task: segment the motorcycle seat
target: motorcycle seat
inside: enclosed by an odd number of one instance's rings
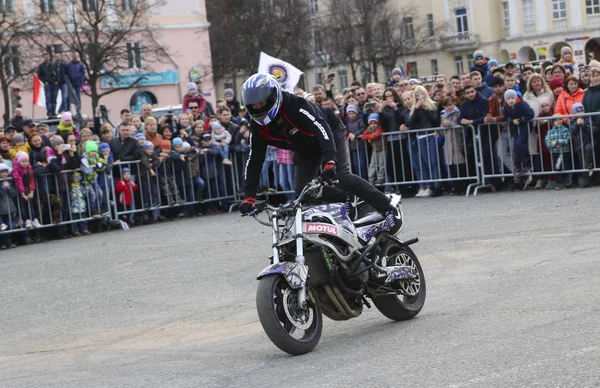
[[[380,222],[384,220],[384,218],[381,214],[377,212],[373,212],[373,213],[361,218],[354,221],[353,224],[357,227],[361,227],[375,224]]]

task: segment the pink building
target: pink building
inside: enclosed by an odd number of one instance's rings
[[[145,80],[130,89],[120,90],[101,99],[100,104],[106,105],[111,121],[115,124],[119,122],[119,111],[124,108],[131,108],[134,112],[139,111],[143,103],[152,103],[155,108],[181,105],[183,96],[187,91],[187,83],[200,76],[202,90],[206,99],[214,104],[214,91],[210,45],[205,0],[167,0],[165,5],[153,8],[151,14],[147,16],[148,24],[151,28],[156,43],[165,48],[168,55],[161,63],[144,63],[144,41],[128,41],[124,47],[129,58],[130,70],[124,72],[113,80],[103,77],[99,83],[100,92],[122,85],[129,85],[143,73]],[[10,86],[17,87],[21,86],[21,94],[24,116],[36,118],[46,118],[46,109],[39,106],[34,106],[32,90],[33,76],[29,76],[21,85],[16,84]],[[18,13],[21,9],[26,14],[39,11],[40,3],[33,0],[16,0],[14,6]],[[82,113],[89,116],[93,114],[90,98],[82,93]],[[64,0],[45,0],[45,4],[56,3],[56,7],[60,7]],[[136,67],[141,63],[153,70],[140,70]],[[121,0],[102,0],[106,2],[113,1],[118,6],[125,3]],[[50,46],[60,50],[60,42],[54,45],[50,42]],[[69,53],[65,52],[63,60],[69,61]],[[136,4],[134,0],[129,0],[128,4]]]

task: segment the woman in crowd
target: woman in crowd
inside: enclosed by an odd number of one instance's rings
[[[570,115],[574,113],[572,108],[573,104],[583,102],[585,92],[580,86],[580,84],[576,76],[572,75],[566,78],[564,91],[559,95],[556,101],[554,112],[555,115],[563,116]],[[567,119],[564,119],[563,122],[567,124]]]

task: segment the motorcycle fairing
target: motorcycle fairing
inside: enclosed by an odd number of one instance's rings
[[[257,277],[258,280],[265,276],[275,274],[283,276],[292,289],[299,289],[305,287],[308,276],[308,266],[294,262],[280,262],[266,267]]]

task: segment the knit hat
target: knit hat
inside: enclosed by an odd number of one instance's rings
[[[5,171],[9,171],[9,169],[8,165],[4,163],[0,163],[0,172]]]
[[[500,85],[504,86],[505,84],[504,79],[501,77],[500,77],[497,76],[492,78],[492,81],[490,86],[493,87],[499,85]]]
[[[242,112],[242,111],[246,111],[246,107],[244,105],[240,105],[239,111]]]
[[[346,113],[353,112],[357,114],[359,113],[357,105],[353,104],[349,104],[346,109]]]
[[[168,140],[163,140],[161,143],[161,149],[171,149],[171,142]]]
[[[70,112],[68,111],[63,111],[61,115],[61,121],[63,122],[67,121],[72,120],[72,116]]]
[[[585,110],[584,106],[580,103],[574,103],[572,106],[573,112],[576,113],[584,113],[585,111]]]
[[[482,50],[478,50],[474,52],[473,57],[475,59],[477,59],[479,57],[485,58],[484,52]]]
[[[516,91],[512,89],[510,89],[505,92],[504,97],[505,100],[512,99],[517,99],[518,96]]]
[[[492,59],[488,61],[488,65],[487,63],[489,69],[491,69],[491,67],[498,66],[498,61],[494,59]]]
[[[148,141],[146,141],[143,146],[144,151],[145,150],[149,149],[154,148],[154,144],[152,142]]]
[[[368,121],[369,125],[372,121],[379,123],[379,114],[377,113],[371,113],[368,117]]]
[[[95,141],[90,140],[85,142],[85,150],[86,154],[92,152],[98,152],[98,146]]]
[[[20,134],[15,134],[12,139],[12,143],[15,144],[19,142],[24,142],[24,136]]]
[[[212,123],[211,124],[211,131],[213,131],[217,129],[224,129],[224,127],[219,123],[221,122],[216,121]]]
[[[135,139],[138,140],[146,140],[146,138],[144,134],[142,133],[138,133],[135,135]]]
[[[193,82],[189,82],[187,85],[187,89],[190,90],[196,90],[198,89],[197,85]]]
[[[392,76],[396,74],[397,74],[402,76],[403,74],[401,69],[399,68],[394,68],[392,71]]]
[[[571,47],[567,46],[563,46],[561,49],[561,56],[568,52],[572,52],[572,51]]]
[[[109,150],[110,148],[109,144],[107,143],[101,143],[98,148],[99,152],[103,152],[105,150]]]
[[[213,139],[211,138],[213,137],[209,134],[206,133],[202,135],[201,140],[205,141]]]
[[[52,146],[56,146],[59,145],[64,144],[64,142],[63,138],[57,135],[55,135],[50,139]]]
[[[177,137],[172,140],[172,147],[175,147],[179,145],[182,145],[183,143],[182,139]]]
[[[551,78],[549,85],[551,90],[553,91],[558,88],[561,87],[563,87],[563,81],[558,78],[553,78],[552,80]]]
[[[25,160],[29,160],[29,155],[26,153],[22,151],[20,151],[16,153],[15,160],[13,160],[17,163],[21,163],[20,162]]]
[[[122,167],[121,174],[122,175],[123,175],[127,173],[131,173],[131,172],[130,168],[125,168],[127,167],[123,168]]]
[[[235,96],[233,89],[229,88],[228,88],[224,90],[224,96],[231,95],[231,96]]]
[[[185,151],[191,148],[191,147],[190,143],[186,142],[183,142],[182,145],[182,151]]]
[[[549,97],[544,95],[539,98],[540,107],[541,105],[550,104],[550,106],[552,102],[550,98]]]

